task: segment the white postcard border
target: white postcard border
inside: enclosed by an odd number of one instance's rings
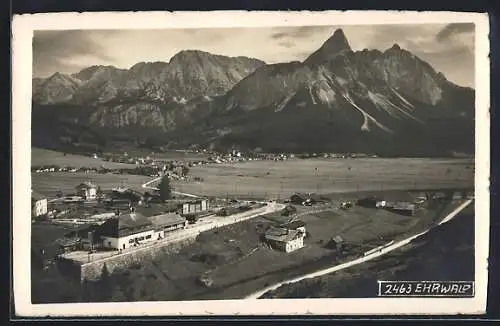
[[[15,312],[17,316],[58,316],[63,317],[104,316],[247,315],[348,315],[380,314],[396,315],[407,314],[479,314],[485,312],[488,272],[489,232],[489,199],[490,143],[489,96],[490,92],[489,65],[488,14],[470,13],[378,11],[273,12],[221,11],[217,12],[195,12],[71,13],[20,15],[14,17],[12,28],[12,79],[13,91],[12,95],[13,211],[13,277]],[[226,300],[158,302],[43,304],[31,304],[30,260],[31,230],[30,207],[31,115],[32,41],[33,30],[41,29],[137,29],[223,27],[256,27],[270,26],[286,26],[448,23],[457,22],[474,22],[476,27],[475,73],[476,103],[475,210],[476,214],[475,241],[476,294],[474,298],[431,298],[293,299]]]

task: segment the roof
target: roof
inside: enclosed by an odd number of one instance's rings
[[[282,228],[271,227],[271,228],[266,231],[265,235],[265,239],[279,242],[288,242],[294,239],[299,235],[299,231]]]
[[[208,199],[201,198],[199,199],[188,201],[183,203],[183,205],[186,204],[199,204],[204,201],[208,201]]]
[[[305,227],[305,223],[303,221],[299,220],[295,220],[295,221],[283,224],[282,227],[290,229],[296,229],[300,227]]]
[[[57,239],[56,242],[58,245],[64,247],[73,246],[81,242],[82,241],[78,238],[74,238],[70,239],[66,238],[60,238],[62,239]]]
[[[89,181],[81,183],[75,188],[96,188],[97,186]]]
[[[46,196],[43,195],[37,192],[33,191],[32,190],[31,195],[32,200],[38,201],[41,200],[46,199]]]
[[[128,235],[145,231],[153,227],[152,223],[150,219],[139,213],[131,213],[127,214],[123,214],[109,219],[100,226],[98,230],[100,235],[104,236],[115,237],[113,238],[122,237]]]
[[[386,206],[393,209],[402,210],[411,210],[415,209],[415,205],[414,203],[406,202],[390,202],[392,203],[388,203]]]
[[[338,235],[334,237],[333,236],[332,240],[337,243],[341,243],[345,241],[344,240],[341,236]]]
[[[415,204],[411,203],[396,203],[391,207],[394,209],[407,210],[411,210],[415,209]]]
[[[176,213],[165,213],[167,214],[163,214],[149,217],[149,219],[153,225],[158,226],[169,226],[178,224],[183,223],[187,220],[186,219]]]

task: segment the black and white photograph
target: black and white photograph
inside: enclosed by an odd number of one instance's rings
[[[281,13],[259,12],[153,13],[119,13],[22,15],[13,26],[14,258],[14,297],[26,313],[47,315],[112,314],[114,304],[121,303],[115,314],[147,311],[150,315],[357,313],[479,313],[485,309],[489,226],[489,104],[488,15],[464,13],[356,12]]]

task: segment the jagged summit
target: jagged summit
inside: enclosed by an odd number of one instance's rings
[[[316,51],[309,56],[304,62],[305,64],[310,65],[317,65],[330,60],[337,56],[339,54],[347,51],[351,51],[351,48],[347,39],[342,29],[337,29],[329,39]]]
[[[401,50],[401,47],[398,45],[400,44],[394,43],[391,48],[391,49],[396,50]]]

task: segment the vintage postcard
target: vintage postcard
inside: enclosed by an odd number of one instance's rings
[[[488,18],[487,14],[440,12],[223,12],[74,13],[22,15],[13,18],[13,290],[17,316],[123,316],[443,314],[484,314],[486,304],[489,219],[489,59]]]

